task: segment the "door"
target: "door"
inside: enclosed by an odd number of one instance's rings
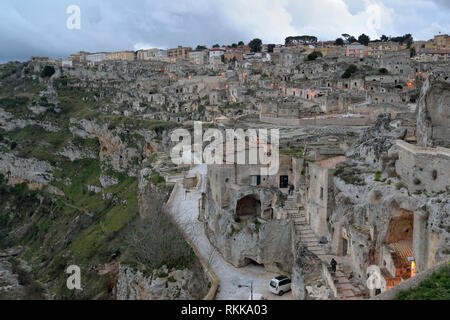
[[[288,188],[288,176],[284,175],[280,176],[280,188]]]
[[[348,246],[348,242],[347,239],[343,239],[343,248],[342,255],[345,256],[347,255]]]

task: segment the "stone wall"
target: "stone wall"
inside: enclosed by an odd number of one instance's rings
[[[336,125],[351,126],[365,126],[370,124],[370,120],[368,116],[352,117],[341,117],[325,118],[303,119],[283,118],[265,117],[263,116],[259,118],[261,121],[277,125],[303,126],[309,126],[307,125],[316,126]]]
[[[399,159],[396,163],[396,171],[400,176],[402,181],[407,187],[410,192],[417,192],[425,190],[428,192],[443,192],[450,187],[450,149],[438,147],[439,148],[428,148],[412,145],[398,139],[396,143],[398,150]]]

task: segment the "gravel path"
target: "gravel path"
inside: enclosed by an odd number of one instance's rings
[[[215,250],[204,233],[203,225],[198,220],[200,194],[205,191],[206,185],[205,181],[207,165],[198,165],[189,171],[191,176],[198,172],[202,175],[202,185],[199,191],[195,192],[185,192],[181,179],[175,181],[178,185],[177,191],[169,208],[169,211],[177,223],[185,232],[191,240],[219,278],[219,288],[216,297],[219,300],[246,300],[250,299],[250,291],[249,287],[252,281],[255,295],[259,294],[268,299],[281,299],[285,300],[292,299],[291,292],[286,293],[284,296],[280,297],[270,293],[268,286],[271,279],[278,274],[265,271],[262,266],[250,265],[241,268],[237,268],[225,261],[221,254]]]

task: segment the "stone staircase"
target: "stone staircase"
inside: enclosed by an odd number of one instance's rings
[[[297,242],[306,245],[307,249],[316,255],[327,265],[337,290],[338,296],[337,298],[341,300],[360,300],[364,299],[364,293],[349,280],[350,274],[345,273],[342,266],[342,263],[338,257],[325,254],[324,245],[320,244],[318,239],[311,228],[306,219],[305,211],[303,209],[299,208],[296,202],[295,196],[289,196],[285,202],[285,206],[290,218],[294,222],[296,238]],[[329,265],[332,258],[333,258],[338,262],[337,266],[336,273],[333,273]]]
[[[285,206],[290,218],[294,222],[296,238],[297,242],[304,244],[307,248],[307,249],[315,254],[320,258],[325,256],[325,252],[322,244],[320,244],[318,239],[311,228],[307,222],[304,210],[300,210],[298,206],[295,201],[295,196],[288,196]]]
[[[349,280],[349,274],[345,273],[343,269],[342,264],[338,262],[335,274],[333,274],[330,266],[329,270],[334,280],[335,285],[337,290],[339,300],[364,300],[364,293]]]

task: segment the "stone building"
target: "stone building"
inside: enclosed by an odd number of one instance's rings
[[[312,229],[318,237],[328,237],[329,231],[328,225],[328,220],[331,215],[333,207],[334,199],[332,195],[333,185],[333,174],[337,164],[345,161],[345,155],[309,163],[308,169],[309,185],[307,192],[306,208],[306,213],[307,219]]]
[[[131,51],[121,51],[119,52],[113,52],[108,54],[108,60],[117,60],[128,61],[132,61],[136,60],[136,56],[135,52]]]

